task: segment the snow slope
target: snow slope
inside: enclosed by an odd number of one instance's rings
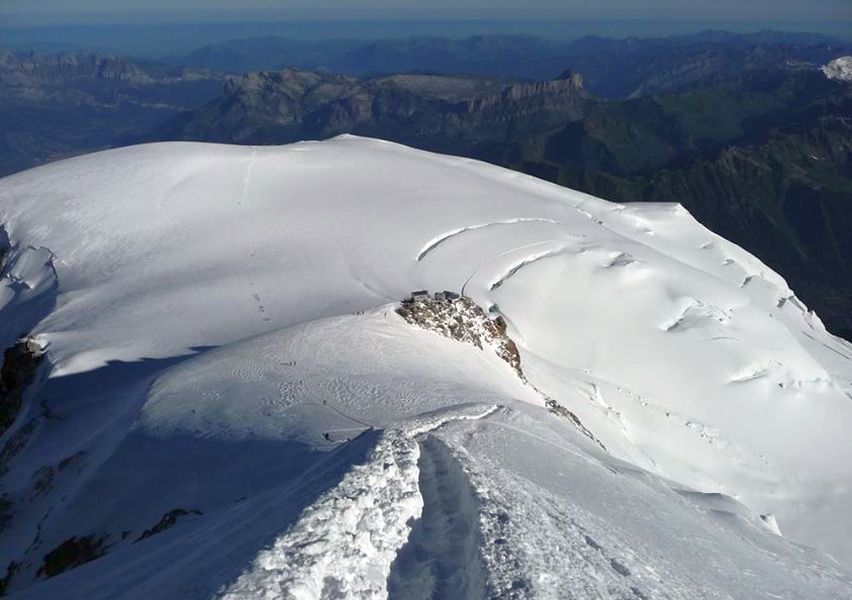
[[[72,159],[0,180],[0,222],[12,245],[0,283],[0,343],[28,331],[47,349],[49,361],[15,425],[2,439],[2,487],[10,519],[0,539],[0,569],[16,561],[8,586],[20,598],[468,598],[492,596],[512,598],[848,598],[852,592],[852,435],[852,345],[830,335],[778,276],[748,253],[701,227],[680,205],[617,205],[475,161],[435,155],[384,142],[345,136],[330,141],[261,148],[175,143],[138,146]],[[410,325],[394,312],[393,303],[419,288],[459,290],[508,323],[528,384],[494,354]],[[38,573],[49,552],[67,540],[91,535],[102,558],[48,579]],[[572,411],[604,448],[545,405],[547,398]],[[171,511],[173,527],[151,534]]]

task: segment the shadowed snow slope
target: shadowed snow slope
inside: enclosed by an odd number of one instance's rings
[[[0,282],[0,342],[29,331],[46,348],[49,366],[30,390],[15,425],[0,439],[0,577],[14,597],[27,598],[465,598],[849,598],[852,591],[852,345],[830,335],[778,276],[746,252],[703,228],[680,205],[617,205],[482,163],[416,151],[399,145],[347,136],[324,142],[262,148],[176,143],[131,147],[63,161],[0,180],[0,223],[11,242]],[[495,353],[407,324],[392,303],[420,288],[461,292],[504,321],[521,354],[522,378]],[[573,413],[597,444],[568,417]]]

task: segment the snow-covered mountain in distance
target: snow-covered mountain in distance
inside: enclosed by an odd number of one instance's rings
[[[0,440],[4,527],[0,540],[0,570],[14,599],[223,598],[849,598],[852,593],[852,345],[830,335],[779,276],[746,252],[702,227],[680,205],[617,205],[496,167],[346,135],[335,140],[261,148],[181,143],[138,146],[67,160],[0,180],[0,221],[9,239],[0,294],[0,340],[5,348],[26,332],[47,352],[16,421]],[[458,339],[418,326],[397,313],[398,302],[414,289],[461,291],[473,301],[445,323]],[[516,370],[476,334],[485,326],[521,358]]]
[[[822,67],[821,69],[827,78],[841,81],[852,81],[852,56],[843,56],[831,61]]]

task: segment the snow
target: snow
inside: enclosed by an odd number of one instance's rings
[[[366,465],[355,467],[334,490],[321,497],[302,514],[298,522],[269,549],[260,553],[251,569],[245,573],[220,597],[224,600],[248,600],[254,598],[282,598],[305,599],[322,597],[324,588],[342,597],[373,598],[385,597],[387,573],[398,550],[408,537],[407,521],[419,517],[422,504],[417,485],[417,471],[418,445],[402,433],[387,432],[382,436]]]
[[[821,69],[827,78],[842,81],[852,81],[852,56],[843,56],[831,61],[822,67]]]
[[[680,205],[618,205],[474,161],[431,154],[380,141],[344,136],[330,141],[257,148],[183,143],[136,146],[63,161],[0,180],[0,222],[12,245],[0,281],[0,342],[29,331],[47,351],[50,367],[12,431],[4,435],[3,484],[13,517],[0,542],[0,568],[20,562],[9,587],[19,598],[308,598],[525,597],[678,598],[848,598],[852,589],[852,463],[852,345],[830,335],[779,276],[748,253],[703,228]],[[404,322],[393,304],[415,289],[463,291],[490,314],[503,316],[521,355],[522,378],[494,352]],[[35,575],[46,554],[70,536],[102,536],[109,549],[104,557],[45,581]],[[133,543],[172,509],[201,511],[159,535]],[[50,484],[36,491],[33,477],[49,466]]]
[[[464,465],[479,496],[486,563],[497,597],[526,598],[561,598],[568,589],[575,598],[765,598],[842,597],[843,589],[834,588],[837,567],[818,566],[811,554],[793,548],[763,525],[762,521],[730,498],[669,487],[642,471],[602,456],[590,445],[582,455],[570,447],[571,435],[562,430],[563,423],[544,423],[524,409],[501,412],[492,419],[476,422],[477,431],[451,427],[435,434]],[[769,557],[784,555],[783,567]],[[766,549],[768,554],[754,553],[755,545]]]
[[[280,598],[307,599],[333,595],[366,599],[386,597],[386,582],[391,563],[408,537],[408,521],[419,518],[423,504],[418,485],[418,469],[419,447],[413,436],[425,433],[455,419],[469,420],[487,417],[496,407],[457,407],[447,414],[433,415],[419,419],[409,427],[385,432],[381,437],[366,464],[353,468],[338,486],[320,498],[302,513],[298,522],[268,550],[263,551],[255,561],[253,567],[245,573],[221,596],[222,600],[246,600],[254,598]]]

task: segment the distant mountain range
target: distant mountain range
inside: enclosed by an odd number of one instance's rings
[[[203,70],[135,63],[125,59],[82,52],[47,55],[0,50],[0,176],[68,156],[130,143],[177,113],[196,107],[221,93],[224,76]]]
[[[179,115],[151,138],[271,144],[351,133],[393,140],[428,149],[483,159],[618,202],[645,201],[680,202],[709,227],[746,248],[780,271],[834,330],[852,338],[852,164],[849,148],[852,141],[852,85],[828,79],[819,69],[784,63],[773,69],[740,69],[715,77],[713,83],[670,94],[615,101],[595,99],[584,89],[581,76],[567,73],[557,79],[531,84],[462,77],[415,75],[360,79],[327,73],[289,70],[250,75],[231,81],[223,97],[197,110]]]
[[[0,49],[0,176],[66,156],[125,144],[148,137],[152,131],[166,131],[163,124],[222,95],[226,82],[246,72],[291,69],[323,70],[354,77],[368,76],[376,85],[377,75],[422,74],[463,75],[493,82],[479,84],[484,92],[502,84],[552,80],[569,70],[582,76],[585,91],[594,96],[608,98],[638,97],[717,85],[741,72],[796,67],[811,68],[852,53],[852,45],[821,35],[766,31],[749,34],[709,31],[698,34],[651,39],[588,37],[568,43],[521,35],[490,35],[458,39],[427,37],[368,41],[326,40],[311,42],[272,37],[232,41],[203,48],[163,65],[83,52],[44,54]],[[468,82],[462,86],[469,96],[473,89]],[[384,87],[401,87],[387,79]]]
[[[645,40],[590,38],[564,45],[528,36],[483,36],[461,40],[426,38],[369,42],[295,42],[271,38],[210,46],[184,59],[191,66],[140,64],[96,55],[26,56],[5,52],[0,59],[1,172],[9,173],[54,158],[132,142],[177,139],[252,144],[276,144],[350,133],[393,140],[422,148],[486,160],[615,201],[671,201],[683,203],[704,224],[751,251],[783,274],[833,331],[852,338],[852,168],[848,151],[852,145],[850,83],[827,78],[819,67],[852,51],[851,47],[822,36],[768,32],[743,35],[707,31],[697,35]],[[335,55],[340,72],[289,68],[235,75],[214,70],[240,71],[239,64],[321,64]],[[385,71],[420,71],[363,76],[344,73]]]
[[[195,111],[176,116],[150,139],[180,139],[259,144],[281,143],[305,139],[321,139],[344,133],[352,133],[404,142],[450,153],[492,158],[496,161],[511,160],[516,154],[507,144],[530,132],[546,131],[582,118],[588,98],[579,75],[566,73],[558,79],[532,83],[506,83],[496,80],[457,76],[399,75],[361,79],[322,72],[290,70],[252,74],[230,82],[221,98]]]
[[[720,31],[707,31],[703,33],[663,38],[637,38],[615,39],[592,37],[566,42],[525,35],[494,35],[463,38],[420,37],[371,41],[302,41],[272,37],[236,40],[207,46],[175,61],[179,64],[238,73],[286,68],[319,69],[350,75],[370,75],[400,73],[425,73],[456,74],[531,79],[550,79],[569,69],[583,74],[587,89],[599,97],[620,98],[672,91],[737,70],[765,68],[792,61],[823,64],[838,56],[852,52],[852,45],[823,35],[765,31],[749,34],[736,34]]]
[[[583,120],[541,135],[525,144],[524,162],[512,166],[552,181],[621,202],[642,201],[680,202],[707,227],[743,246],[780,271],[835,331],[852,339],[852,125],[852,84],[829,81],[812,70],[781,73],[762,73],[728,86],[697,89],[671,95],[612,103],[592,103]]]

